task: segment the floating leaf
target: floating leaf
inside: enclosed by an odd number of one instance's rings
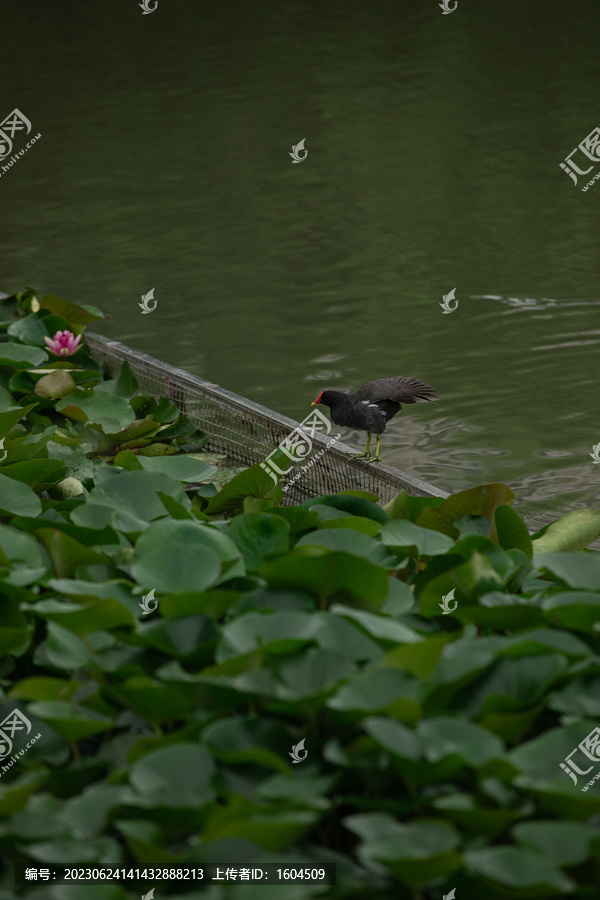
[[[483,878],[485,883],[500,886],[506,890],[514,889],[522,892],[526,890],[537,890],[540,897],[564,894],[575,889],[575,883],[567,877],[547,859],[537,853],[508,846],[495,846],[491,854],[489,850],[470,850],[464,855],[469,869]]]
[[[259,513],[249,513],[232,521],[227,530],[227,535],[236,545],[244,555],[247,571],[252,572],[258,571],[265,559],[285,552],[288,548],[289,525],[280,518]]]
[[[543,574],[548,575],[557,581],[572,588],[595,591],[600,585],[600,553],[555,552],[536,554],[534,561],[536,569]]]
[[[40,348],[18,343],[0,343],[0,367],[7,367],[13,369],[27,369],[32,366],[38,366],[48,359],[48,354]]]
[[[15,406],[5,408],[0,411],[0,438],[8,435],[14,425],[22,419],[28,413],[36,407],[36,404],[31,404],[23,407]]]
[[[407,520],[402,519],[387,523],[383,528],[380,535],[382,543],[402,549],[411,556],[431,556],[445,554],[453,546],[454,540],[439,532],[420,527]]]
[[[77,390],[58,402],[56,406],[56,410],[69,418],[81,422],[100,425],[108,434],[114,434],[121,431],[135,421],[134,411],[126,400],[114,394],[108,394],[91,390]]]
[[[495,509],[491,536],[506,550],[513,548],[520,549],[529,560],[533,555],[532,539],[524,522],[511,506],[501,505]]]
[[[28,485],[0,473],[0,512],[7,514],[19,514],[33,516],[39,515],[42,508],[40,500]]]
[[[401,519],[405,519],[414,523],[423,510],[428,507],[435,507],[441,505],[444,501],[444,497],[414,497],[401,490],[390,502],[383,507],[385,512],[394,520]]]
[[[437,506],[429,506],[422,510],[416,521],[417,525],[447,534],[456,538],[457,532],[454,523],[465,515],[484,516],[491,518],[496,508],[501,505],[510,505],[514,499],[514,493],[507,485],[499,483],[492,483],[471,488],[452,495]]]
[[[459,835],[452,827],[441,821],[416,822],[407,825],[396,821],[387,813],[372,812],[367,815],[354,815],[344,818],[344,825],[361,839],[356,851],[358,857],[364,864],[383,863],[398,875],[405,883],[421,885],[456,871],[461,867],[461,859],[455,851],[459,844]]]
[[[282,495],[282,490],[280,486],[275,484],[272,479],[259,465],[255,465],[236,476],[224,486],[217,495],[209,499],[206,511],[209,515],[211,514],[234,511],[242,506],[243,500],[247,497],[279,499]]]
[[[395,555],[386,549],[381,543],[366,535],[351,529],[331,529],[322,528],[300,538],[295,546],[316,546],[323,547],[332,551],[337,551],[347,553],[367,559],[377,565],[389,568],[394,568],[397,561]]]
[[[79,740],[108,730],[114,726],[112,720],[106,717],[67,701],[40,701],[30,704],[29,711],[48,723],[60,734],[70,740]]]
[[[42,528],[36,531],[36,536],[44,545],[52,562],[54,573],[57,577],[61,578],[73,575],[79,567],[93,565],[106,562],[106,556],[91,548],[85,546],[64,532],[56,528]]]
[[[225,572],[229,578],[244,574],[244,567],[239,550],[229,538],[212,527],[193,522],[170,519],[151,524],[137,542],[132,570],[136,579],[146,587],[169,592],[188,591],[201,591],[222,581]]]
[[[340,552],[332,552],[316,557],[304,556],[299,548],[282,559],[264,563],[260,573],[272,587],[299,587],[310,592],[323,601],[329,598],[343,599],[353,598],[378,607],[386,599],[388,592],[387,575],[384,569],[364,559]]]
[[[114,461],[115,465],[127,468],[132,468],[135,461],[140,469],[151,472],[161,472],[176,480],[184,482],[205,482],[210,480],[216,470],[214,467],[186,456],[151,458],[141,455],[136,456],[129,451],[123,451],[116,456]]]
[[[37,381],[34,391],[38,396],[49,398],[61,398],[77,390],[77,386],[74,380],[68,371],[62,370],[57,370],[49,374],[45,375]]]
[[[184,808],[199,808],[212,798],[213,793],[210,784],[215,768],[212,758],[206,749],[198,744],[182,742],[173,746],[161,748],[147,754],[130,768],[129,780],[136,791],[142,796],[152,800],[153,805]]]
[[[105,316],[99,309],[91,305],[77,304],[55,295],[44,295],[40,301],[40,307],[60,316],[72,325],[84,325],[92,321],[97,321]]]
[[[535,554],[545,553],[574,551],[587,547],[590,543],[600,536],[600,510],[578,509],[570,512],[561,517],[547,527],[542,536],[533,539],[533,550]]]

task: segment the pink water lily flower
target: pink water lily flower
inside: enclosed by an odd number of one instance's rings
[[[68,356],[73,354],[76,350],[81,339],[81,335],[77,335],[76,339],[71,331],[56,331],[53,340],[46,336],[44,339],[50,351],[59,356]]]

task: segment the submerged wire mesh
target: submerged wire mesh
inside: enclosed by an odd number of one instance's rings
[[[263,462],[300,423],[203,379],[99,334],[86,332],[85,340],[94,358],[106,367],[111,376],[117,376],[125,360],[144,393],[168,398],[200,429],[209,436],[207,449],[228,454],[231,459],[247,465]],[[281,478],[281,482],[290,484],[282,499],[282,505],[292,505],[316,496],[347,490],[364,490],[377,495],[382,503],[388,502],[402,489],[413,496],[448,497],[447,493],[407,473],[382,463],[375,466],[356,461],[351,456],[353,449],[337,441],[330,445],[337,428],[332,425],[329,436],[315,431],[310,437],[303,432],[305,456],[297,462],[290,461],[289,471]],[[285,472],[285,464],[277,463]]]

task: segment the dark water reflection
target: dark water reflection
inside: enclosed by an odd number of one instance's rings
[[[20,107],[44,137],[0,179],[4,234],[0,252],[0,287],[10,291],[24,284],[102,307],[107,317],[98,330],[300,420],[321,387],[352,389],[365,380],[397,373],[421,377],[444,395],[436,407],[422,404],[395,419],[383,441],[385,459],[450,491],[496,479],[513,485],[523,512],[577,508],[600,499],[600,473],[588,454],[600,439],[596,382],[599,319],[598,236],[600,184],[581,193],[558,165],[598,123],[596,4],[581,2],[574,17],[557,1],[460,3],[455,14],[443,17],[436,2],[292,4],[160,2],[156,13],[143,17],[136,2],[22,4],[8,0],[1,15],[6,34],[27,34],[29,65],[2,59],[2,111]],[[157,312],[142,317],[137,302],[154,286]],[[287,153],[304,137],[309,157],[295,166]],[[459,308],[444,316],[438,303],[454,287]]]

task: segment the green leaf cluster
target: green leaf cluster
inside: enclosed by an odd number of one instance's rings
[[[168,402],[142,396],[126,365],[116,380],[100,369],[83,345],[68,361],[48,361],[42,334],[83,328],[98,311],[24,291],[0,307],[0,427],[8,455],[0,468],[0,722],[17,708],[42,737],[0,775],[0,900],[71,897],[65,888],[13,887],[13,864],[38,865],[168,867],[275,862],[294,867],[336,863],[336,886],[272,889],[274,896],[430,900],[456,889],[457,900],[596,896],[600,870],[600,783],[583,789],[600,765],[576,785],[559,766],[581,743],[592,751],[600,716],[600,553],[585,549],[600,533],[599,511],[578,510],[532,536],[513,507],[513,493],[503,484],[481,485],[443,500],[399,495],[383,509],[374,496],[356,490],[315,498],[294,507],[280,507],[282,492],[257,465],[223,482],[211,461],[180,453],[201,439]],[[263,896],[262,887],[214,884],[201,894],[211,899]],[[114,885],[85,889],[98,900],[119,900],[140,895]],[[303,739],[308,757],[294,765],[290,751]],[[175,452],[154,456],[141,452],[158,443]],[[457,606],[448,615],[441,604],[450,591]],[[150,615],[143,610],[149,594],[158,605]],[[73,480],[72,496],[57,488]]]

